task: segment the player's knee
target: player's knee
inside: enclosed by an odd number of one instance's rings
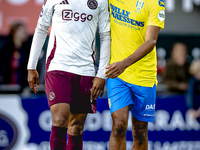
[[[139,145],[142,145],[147,139],[147,130],[142,128],[139,128],[135,129],[131,132],[133,132],[133,136],[134,140],[138,142]]]
[[[54,117],[52,119],[53,125],[61,127],[66,127],[68,124],[68,119],[63,115],[54,115]]]
[[[115,121],[113,124],[113,129],[112,130],[113,134],[117,137],[124,137],[126,133],[127,127],[127,123],[122,121]]]

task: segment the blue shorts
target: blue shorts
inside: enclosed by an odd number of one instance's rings
[[[152,87],[148,87],[140,86],[128,83],[118,78],[113,78],[115,79],[108,78],[106,84],[107,88],[108,100],[111,113],[111,114],[116,111],[127,106],[130,106],[130,109],[132,113],[133,117],[141,121],[148,122],[153,122],[154,120],[155,109],[156,93],[156,84]]]

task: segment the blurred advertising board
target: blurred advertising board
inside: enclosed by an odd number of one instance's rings
[[[45,95],[34,95],[34,94],[29,97],[23,97],[19,95],[0,95],[0,150],[50,150],[49,143],[49,139],[51,128],[51,116]],[[157,97],[155,121],[154,123],[149,123],[148,139],[149,141],[149,150],[200,150],[200,123],[189,116],[184,101],[184,95],[158,95]],[[89,114],[85,123],[84,134],[84,150],[108,150],[108,143],[112,126],[112,122],[107,100],[107,98],[101,98],[97,100],[98,110],[96,114]],[[129,118],[127,134],[127,150],[131,150],[132,145],[131,120],[131,114],[129,114]]]

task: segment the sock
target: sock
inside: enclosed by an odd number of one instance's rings
[[[66,138],[67,128],[52,126],[52,129],[50,137],[50,144],[51,150],[66,150]]]
[[[67,149],[65,150],[82,150],[83,144],[83,139],[82,138],[83,134],[78,136],[73,136],[68,134],[68,136]]]

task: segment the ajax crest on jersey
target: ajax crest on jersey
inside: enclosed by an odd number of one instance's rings
[[[98,2],[95,0],[88,0],[87,4],[89,8],[93,10],[97,8],[98,6]]]
[[[142,9],[144,5],[144,1],[138,0],[136,4],[136,8],[137,10],[141,10]]]

